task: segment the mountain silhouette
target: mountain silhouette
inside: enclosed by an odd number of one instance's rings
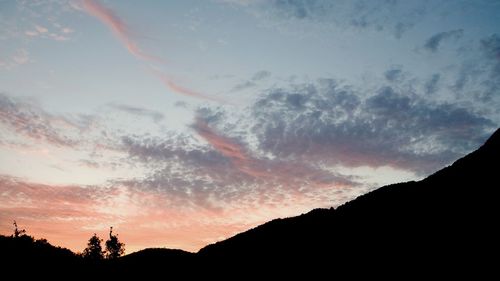
[[[0,235],[0,268],[7,269],[11,272],[15,270],[25,279],[26,274],[25,269],[29,269],[41,274],[48,275],[56,272],[60,272],[62,268],[65,271],[73,271],[82,267],[81,259],[69,249],[53,246],[44,239],[40,239],[36,240],[32,237],[27,235],[16,237],[12,237]]]
[[[377,267],[403,266],[409,268],[443,269],[450,262],[453,266],[479,264],[484,268],[493,261],[487,258],[498,253],[498,231],[496,230],[500,215],[497,191],[500,186],[499,182],[500,164],[500,130],[497,130],[484,145],[474,152],[460,159],[453,164],[418,182],[413,181],[385,186],[361,196],[334,209],[317,209],[297,217],[277,219],[223,241],[207,246],[199,251],[199,256],[208,262],[213,261],[228,263],[236,261],[251,261],[254,266],[268,266],[278,261],[290,264],[311,265],[327,261],[338,267],[346,266],[350,268],[354,265]]]
[[[260,275],[266,272],[281,276],[292,276],[296,273],[323,274],[355,273],[360,270],[367,273],[403,270],[408,273],[427,272],[438,272],[449,275],[474,272],[476,278],[482,274],[496,271],[500,236],[497,227],[499,220],[498,194],[500,167],[500,128],[477,150],[423,180],[394,184],[382,187],[359,197],[336,208],[314,210],[296,217],[274,220],[225,240],[206,246],[197,253],[166,249],[147,249],[130,254],[113,261],[104,261],[98,265],[88,265],[69,250],[59,248],[32,238],[17,238],[0,236],[0,257],[4,265],[31,268],[35,265],[43,265],[50,270],[55,266],[101,276],[173,276],[194,277],[198,276],[228,278],[231,272]]]

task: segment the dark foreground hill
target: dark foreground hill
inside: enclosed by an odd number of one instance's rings
[[[500,187],[500,130],[497,130],[481,148],[421,181],[396,184],[383,187],[362,196],[335,209],[317,209],[297,217],[277,219],[223,241],[207,246],[195,254],[178,250],[148,249],[123,257],[116,261],[90,266],[70,252],[53,247],[42,251],[34,246],[17,247],[17,255],[28,256],[27,268],[34,264],[65,264],[67,268],[74,269],[78,272],[97,272],[101,277],[107,274],[129,276],[128,274],[173,276],[181,274],[185,277],[200,276],[223,276],[234,271],[246,274],[258,274],[267,270],[289,276],[297,272],[305,273],[330,274],[363,271],[370,273],[374,270],[391,271],[404,269],[409,273],[434,270],[454,275],[473,270],[478,274],[489,272],[498,267],[499,233],[499,207],[497,191]],[[1,259],[8,260],[13,250],[12,238],[3,237],[0,241]]]
[[[421,181],[396,184],[383,187],[362,196],[335,209],[317,209],[301,216],[284,219],[277,219],[223,241],[204,247],[198,254],[203,258],[231,263],[246,260],[257,266],[266,266],[278,262],[304,265],[331,262],[333,268],[352,265],[391,266],[400,265],[418,268],[430,267],[443,268],[450,262],[459,271],[459,265],[468,265],[484,263],[480,266],[486,266],[493,261],[490,256],[497,256],[500,236],[498,230],[500,207],[497,194],[500,187],[500,130],[498,130],[481,148]]]

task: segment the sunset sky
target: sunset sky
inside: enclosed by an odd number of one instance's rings
[[[500,2],[492,0],[415,1],[383,0],[188,0],[172,1],[40,0],[0,0],[0,234],[11,235],[13,219],[32,236],[81,252],[94,232],[105,238],[110,225],[126,245],[127,253],[147,247],[179,248],[192,251],[275,218],[297,215],[319,207],[334,207],[384,184],[423,178],[477,148],[500,123]]]

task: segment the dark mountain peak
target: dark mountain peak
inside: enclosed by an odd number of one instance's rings
[[[500,128],[494,132],[481,148],[482,149],[496,149],[496,151],[499,151],[500,149]]]
[[[498,221],[499,207],[496,192],[499,186],[498,171],[500,156],[500,130],[497,130],[482,147],[457,161],[452,165],[437,172],[424,180],[388,185],[361,196],[334,209],[317,209],[301,216],[272,221],[223,241],[208,246],[200,250],[199,255],[210,260],[214,258],[228,262],[236,260],[251,260],[260,264],[264,264],[276,260],[292,262],[299,260],[305,263],[322,261],[321,257],[328,255],[330,263],[339,266],[354,262],[366,265],[375,264],[410,262],[421,263],[418,257],[425,257],[425,262],[438,264],[445,260],[452,263],[473,262],[477,256],[487,256],[480,253],[496,242],[494,222]],[[380,260],[381,252],[384,260]]]
[[[440,181],[440,186],[445,186],[450,188],[455,187],[463,187],[469,189],[489,185],[489,181],[493,180],[492,176],[496,175],[496,172],[500,163],[500,129],[497,129],[488,139],[484,144],[475,151],[454,162],[451,166],[445,168],[424,179],[423,182],[432,181]]]

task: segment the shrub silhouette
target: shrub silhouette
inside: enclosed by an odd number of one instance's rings
[[[18,238],[22,236],[26,236],[26,231],[25,229],[19,230],[18,226],[15,220],[14,221],[13,223],[14,227],[15,227],[13,236],[14,238]]]
[[[109,238],[106,242],[106,257],[109,259],[115,259],[119,257],[124,254],[125,250],[124,245],[125,247],[125,244],[119,241],[117,235],[113,235],[112,233],[113,229],[114,228],[110,227]]]
[[[98,261],[103,259],[104,257],[104,253],[102,250],[101,242],[104,241],[98,237],[96,233],[94,233],[94,234],[89,240],[87,246],[84,250],[82,254],[82,256],[86,259],[94,261]]]

